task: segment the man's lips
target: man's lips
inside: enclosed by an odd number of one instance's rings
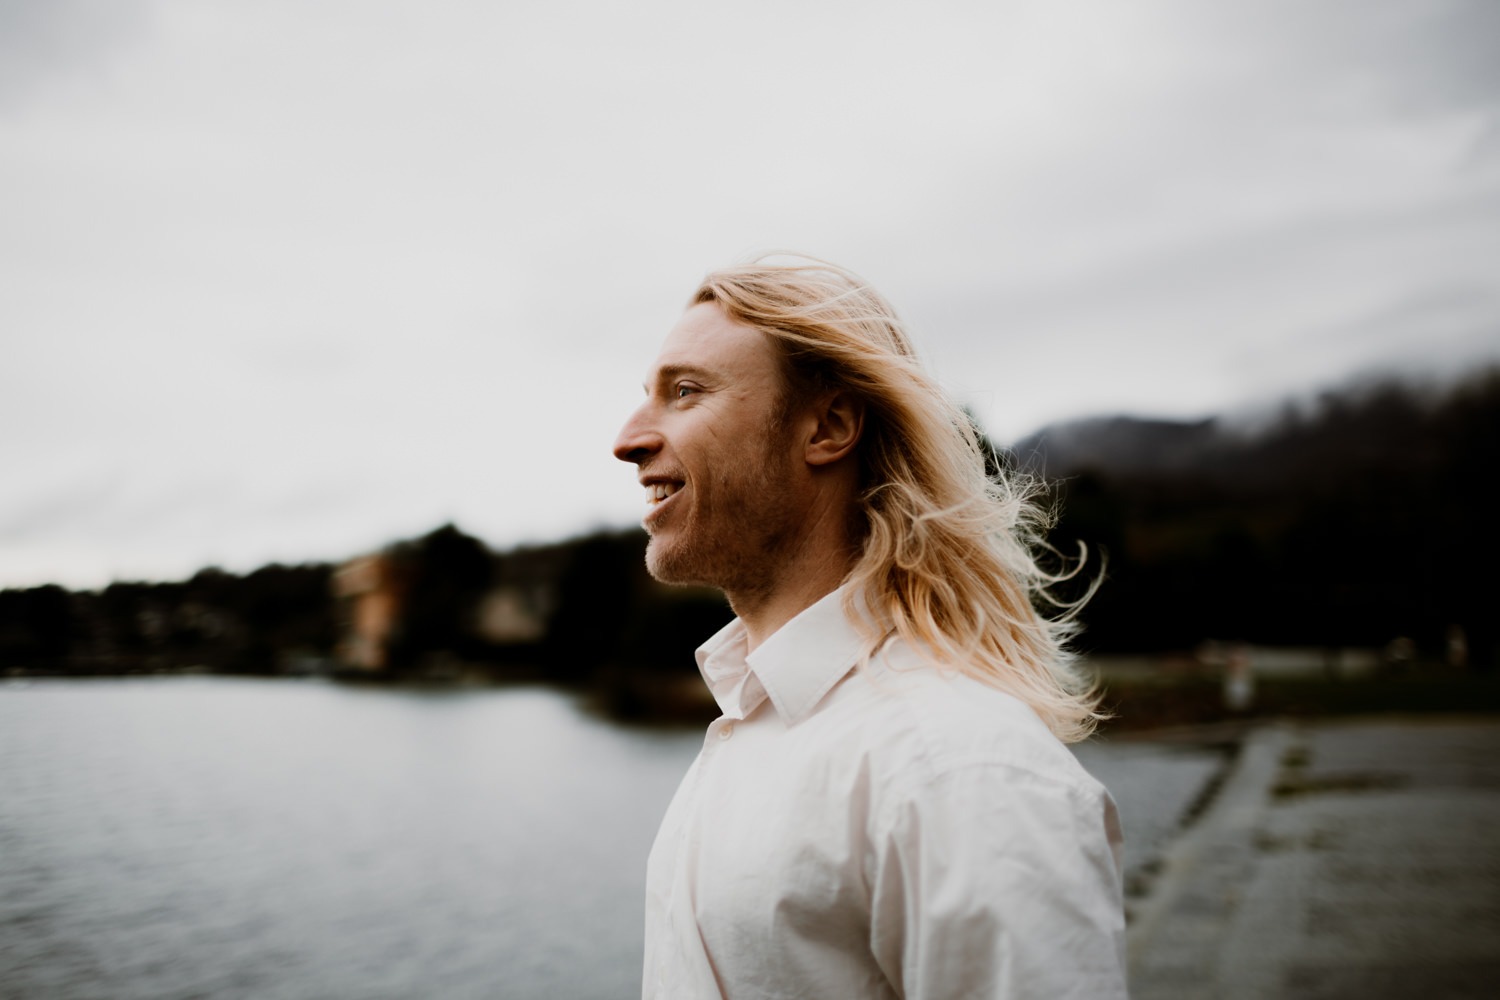
[[[666,476],[642,477],[641,481],[646,493],[646,501],[649,509],[642,523],[649,527],[652,522],[657,521],[667,508],[671,506],[673,499],[685,485],[684,481]]]
[[[647,503],[654,506],[664,501],[674,494],[681,488],[681,484],[673,481],[657,481],[648,484],[646,488],[647,492]]]

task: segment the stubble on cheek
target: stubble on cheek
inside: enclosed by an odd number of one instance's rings
[[[680,498],[683,503],[667,515],[649,541],[646,556],[647,569],[655,579],[665,583],[707,585],[730,593],[762,591],[770,586],[789,549],[799,543],[800,534],[792,481],[791,424],[782,416],[783,404],[763,411],[753,430],[742,421],[712,421],[694,451],[699,458]]]
[[[715,538],[714,495],[722,493],[728,473],[721,464],[716,472],[703,469],[702,463],[688,463],[697,467],[697,474],[681,472],[685,480],[683,490],[677,494],[674,506],[649,534],[645,560],[649,574],[659,582],[676,585],[702,585],[723,588],[714,567],[722,561],[716,550],[719,546]],[[701,456],[713,456],[719,463],[733,453],[733,441],[711,422],[701,430],[705,438],[694,450]]]
[[[659,536],[652,536],[647,551],[647,569],[662,583],[708,585],[732,594],[749,595],[769,590],[789,549],[800,539],[788,476],[773,442],[764,443],[738,467],[721,471],[708,482],[697,480],[690,505],[672,513]]]

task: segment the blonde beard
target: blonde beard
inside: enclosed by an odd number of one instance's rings
[[[779,433],[776,440],[763,440],[754,458],[738,466],[754,470],[741,476],[720,475],[714,482],[714,491],[706,495],[709,506],[694,506],[683,513],[684,522],[673,529],[676,536],[670,542],[653,536],[647,545],[646,562],[649,573],[661,583],[710,586],[730,594],[754,595],[768,591],[773,586],[777,571],[800,538],[801,516],[790,498],[787,451],[779,446]]]

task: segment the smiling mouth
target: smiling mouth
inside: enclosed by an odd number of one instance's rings
[[[647,504],[651,507],[655,507],[680,490],[682,484],[671,482],[657,482],[650,484],[647,488]]]

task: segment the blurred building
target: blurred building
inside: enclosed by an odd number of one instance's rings
[[[543,642],[560,602],[561,581],[568,565],[570,551],[561,545],[519,550],[496,559],[493,584],[480,599],[476,613],[475,630],[479,638],[495,646],[530,646]]]
[[[561,582],[571,563],[574,546],[558,545],[519,550],[496,556],[476,540],[446,529],[415,542],[400,544],[347,561],[336,569],[332,581],[339,631],[334,658],[346,670],[376,674],[430,670],[438,661],[474,664],[535,658],[540,652],[561,601]]]
[[[342,667],[368,671],[383,671],[390,666],[390,650],[402,602],[394,558],[386,552],[357,557],[340,565],[333,574],[332,587],[337,604],[338,639],[334,655]]]

